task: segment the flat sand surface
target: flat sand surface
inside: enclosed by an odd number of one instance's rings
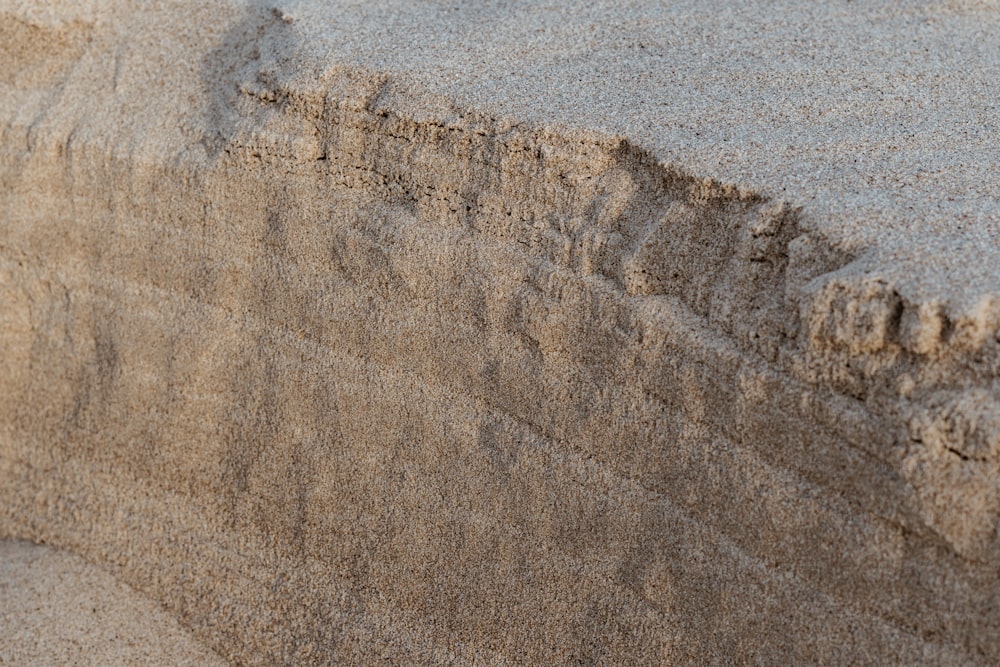
[[[71,553],[25,542],[0,540],[0,666],[53,665],[92,665],[96,666],[139,665],[226,665],[223,660],[196,640],[156,603],[122,583],[105,570]]]

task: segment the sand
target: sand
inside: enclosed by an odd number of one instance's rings
[[[0,3],[0,303],[0,536],[45,543],[82,555],[157,603],[231,664],[994,664],[1000,657],[994,610],[999,600],[1000,294],[996,157],[997,4],[990,2],[800,3],[446,3],[372,2],[196,3]]]
[[[224,661],[201,645],[157,604],[118,581],[105,571],[72,554],[24,542],[0,541],[0,664],[7,666],[22,665],[226,665]]]

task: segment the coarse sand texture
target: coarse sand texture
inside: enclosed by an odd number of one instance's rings
[[[61,594],[24,563],[79,555],[166,616],[156,646],[196,665],[219,656],[232,664],[461,665],[1000,664],[1000,111],[1000,6],[994,0],[667,3],[644,0],[588,3],[383,1],[0,0],[0,538],[48,544],[61,553],[5,542],[0,580],[47,599]],[[75,561],[45,560],[79,577],[78,595],[94,582]]]

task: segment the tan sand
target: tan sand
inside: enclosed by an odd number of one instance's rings
[[[168,614],[154,602],[121,583],[100,567],[88,563],[78,556],[43,546],[13,541],[0,541],[0,664],[6,667],[35,665],[91,665],[108,667],[120,665],[208,666],[227,664],[216,655],[202,646]]]
[[[0,536],[41,541],[84,555],[164,606],[206,644],[235,664],[996,664],[999,660],[1000,271],[995,85],[1000,71],[1000,10],[994,2],[465,3],[409,2],[124,2],[0,3],[0,348]]]

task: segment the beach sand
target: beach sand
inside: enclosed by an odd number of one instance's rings
[[[0,0],[0,446],[0,537],[46,543],[99,564],[189,628],[196,640],[233,664],[995,664],[1000,661],[1000,482],[1000,204],[1000,137],[995,98],[1000,66],[1000,12],[995,2],[492,2],[28,2]],[[47,575],[8,585],[33,610],[35,592],[66,579]],[[22,564],[64,557],[7,542]],[[88,608],[58,608],[68,621],[45,630],[81,629]]]

